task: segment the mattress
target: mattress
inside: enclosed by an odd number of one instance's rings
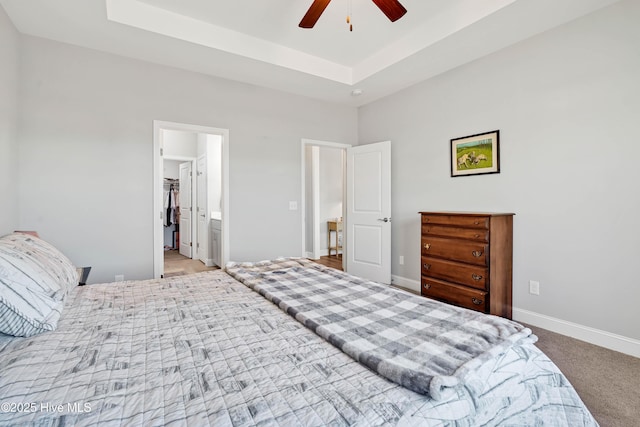
[[[75,288],[68,296],[56,330],[27,338],[0,336],[0,425],[76,426],[91,425],[333,426],[431,426],[542,425],[593,426],[597,424],[569,382],[553,363],[532,343],[509,346],[466,376],[465,384],[449,397],[438,401],[389,381],[342,352],[253,290],[221,270],[165,279],[89,285]]]

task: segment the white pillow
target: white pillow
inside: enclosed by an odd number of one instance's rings
[[[65,298],[69,290],[78,283],[77,272],[72,263],[52,245],[36,237],[21,233],[14,233],[0,238],[0,333],[18,336],[30,336],[55,329],[63,307]]]

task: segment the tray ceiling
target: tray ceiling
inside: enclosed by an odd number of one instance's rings
[[[347,105],[362,105],[613,3],[618,0],[400,0],[408,11],[403,18],[392,24],[370,0],[332,0],[313,29],[301,29],[297,25],[313,0],[0,0],[11,20],[22,33],[153,62]],[[350,7],[354,29],[351,33],[345,19]],[[363,92],[360,96],[351,96],[354,89]]]

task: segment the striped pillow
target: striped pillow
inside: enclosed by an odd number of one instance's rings
[[[63,307],[65,298],[69,290],[78,283],[77,272],[72,263],[53,246],[36,237],[20,233],[14,233],[0,238],[0,333],[16,336],[30,336],[55,329]]]

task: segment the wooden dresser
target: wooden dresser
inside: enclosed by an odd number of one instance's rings
[[[512,299],[513,213],[421,212],[421,295],[456,305],[512,319]]]

